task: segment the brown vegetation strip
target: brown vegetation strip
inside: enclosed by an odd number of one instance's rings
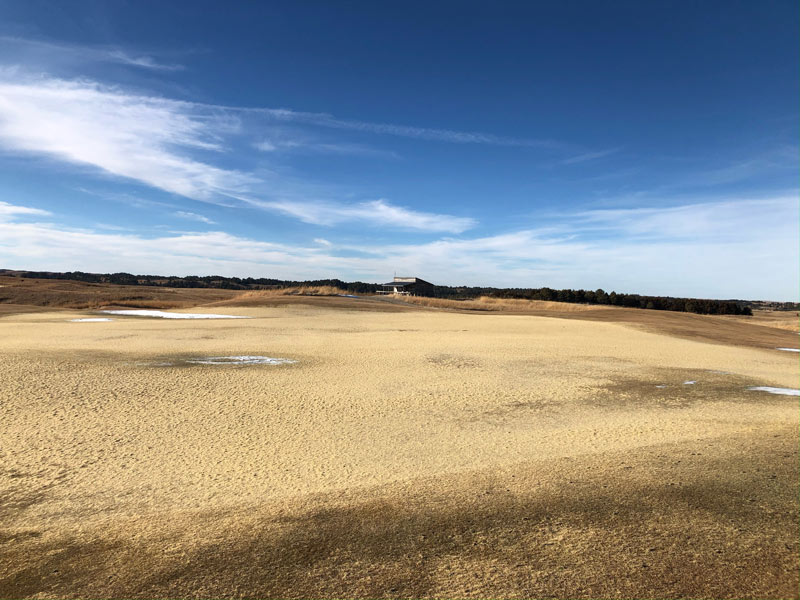
[[[66,280],[24,279],[13,277],[0,277],[0,306],[6,303],[10,304],[82,309],[93,309],[111,305],[136,308],[186,308],[230,298],[239,293],[231,290],[180,288],[164,288],[102,284],[93,284]]]
[[[798,347],[798,333],[745,321],[746,317],[739,317],[735,320],[724,316],[700,315],[636,309],[615,308],[602,311],[577,313],[563,312],[534,312],[528,313],[561,318],[621,323],[640,327],[653,332],[702,342],[769,349],[780,347]]]
[[[772,312],[762,315],[757,311],[753,317],[712,315],[613,307],[604,305],[575,305],[566,303],[505,299],[482,298],[472,301],[458,301],[429,298],[405,297],[397,300],[422,307],[468,311],[489,312],[493,314],[507,314],[541,316],[545,317],[619,323],[641,327],[649,331],[682,338],[714,343],[770,349],[778,347],[798,347],[798,336],[795,324],[797,320],[796,312],[777,316]]]

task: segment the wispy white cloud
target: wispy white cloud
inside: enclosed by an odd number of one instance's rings
[[[621,148],[612,148],[599,151],[589,152],[582,153],[559,161],[559,164],[566,165],[579,164],[599,159],[618,153]]]
[[[574,287],[614,289],[627,292],[705,297],[797,300],[800,281],[800,235],[797,228],[800,212],[796,193],[782,197],[721,202],[701,202],[678,207],[597,211],[563,215],[557,226],[541,229],[529,229],[474,239],[444,239],[416,246],[399,245],[381,247],[381,260],[405,272],[427,272],[436,280],[482,285]]]
[[[67,60],[83,63],[90,62],[104,62],[121,64],[141,68],[160,71],[172,71],[183,70],[183,66],[179,64],[161,62],[152,55],[137,52],[117,47],[82,45],[36,39],[7,36],[0,36],[0,48],[5,48],[5,54],[14,53],[20,58],[19,54],[24,54],[27,63],[37,62],[37,54],[43,60],[50,64]]]
[[[177,64],[170,64],[158,62],[154,57],[146,55],[132,55],[120,50],[100,50],[101,54],[107,56],[109,61],[116,61],[123,64],[149,69],[169,71],[184,70],[183,65]]]
[[[133,195],[128,193],[111,191],[103,189],[91,189],[83,187],[75,187],[76,191],[98,198],[142,209],[151,208],[180,208],[177,204],[158,201],[145,198],[138,195]]]
[[[255,143],[254,147],[262,152],[279,153],[334,154],[357,156],[392,158],[398,158],[398,154],[394,152],[376,148],[364,144],[345,142],[333,142],[314,139],[307,136],[288,136],[284,134],[274,134]]]
[[[229,106],[194,103],[195,108],[218,110],[228,113],[260,115],[278,123],[297,123],[319,127],[458,144],[484,144],[501,146],[568,149],[571,145],[555,140],[496,135],[490,133],[367,121],[337,117],[331,114],[300,111],[282,108]],[[4,63],[14,62],[41,71],[51,71],[50,67],[67,62],[80,64],[92,62],[111,63],[149,70],[166,72],[184,70],[184,65],[159,59],[151,52],[142,52],[135,49],[115,46],[78,44],[59,41],[0,35],[0,52],[5,55]],[[369,152],[367,146],[343,143],[325,143],[311,146],[319,151],[342,153],[382,153],[383,151],[373,149]],[[268,151],[272,143],[268,140],[260,144]]]
[[[789,148],[785,146],[780,146],[767,151],[763,151],[760,156],[748,158],[719,168],[701,170],[682,181],[675,182],[675,187],[687,186],[708,187],[730,184],[753,179],[767,177],[778,172],[795,172],[800,153],[800,147]]]
[[[778,144],[761,148],[747,156],[741,156],[736,159],[722,161],[715,157],[699,156],[701,157],[673,156],[661,157],[670,164],[665,171],[669,173],[669,179],[664,184],[639,191],[634,195],[637,200],[656,198],[660,195],[674,195],[676,191],[687,191],[708,193],[712,189],[731,189],[735,183],[738,188],[761,181],[760,188],[770,189],[770,181],[779,186],[787,180],[787,175],[794,175],[800,156],[800,146],[789,144]],[[675,165],[680,165],[680,172],[673,172]]]
[[[128,178],[190,198],[212,202],[220,195],[242,192],[255,178],[241,172],[217,167],[192,158],[189,151],[217,151],[221,149],[218,134],[235,126],[228,117],[213,118],[208,115],[195,116],[191,104],[155,97],[136,95],[88,81],[69,81],[44,78],[22,82],[11,82],[0,79],[0,146],[19,152],[38,154],[73,163],[97,168],[109,174]]]
[[[319,225],[331,226],[345,222],[365,222],[374,225],[421,231],[459,233],[475,226],[477,222],[470,218],[422,212],[394,205],[382,199],[355,204],[284,201],[253,201],[254,204],[292,216],[304,222]]]
[[[360,221],[389,226],[426,231],[462,232],[475,224],[473,219],[418,211],[396,206],[382,200],[352,205],[329,199],[310,201],[303,193],[310,188],[307,183],[297,184],[289,178],[262,173],[261,178],[241,171],[222,168],[194,157],[198,151],[212,156],[223,153],[225,136],[237,134],[239,123],[228,115],[189,103],[136,94],[88,81],[70,81],[48,78],[10,82],[0,77],[0,147],[17,152],[30,153],[97,169],[108,174],[131,179],[153,187],[193,199],[227,206],[236,201],[289,215],[308,223],[330,225],[350,221]],[[324,151],[355,151],[350,146],[322,144]]]
[[[799,265],[796,198],[774,198],[761,201],[767,215],[754,229],[740,226],[754,212],[757,201],[728,202],[724,209],[739,216],[707,222],[709,229],[692,233],[682,225],[694,213],[702,221],[710,207],[704,204],[682,206],[680,211],[652,209],[649,213],[602,211],[565,216],[561,230],[529,229],[476,238],[445,238],[422,244],[357,245],[331,244],[318,238],[313,246],[273,243],[218,232],[196,233],[168,233],[154,239],[128,234],[69,229],[58,224],[23,221],[24,211],[0,224],[0,264],[15,268],[66,270],[161,272],[167,263],[172,273],[271,276],[290,279],[335,277],[379,281],[395,270],[417,275],[441,284],[494,285],[514,287],[576,287],[654,294],[731,298],[797,300]],[[642,234],[656,229],[664,232],[659,236]],[[602,228],[605,236],[595,235]],[[795,217],[787,226],[786,218]]]
[[[0,200],[0,220],[5,218],[8,219],[17,216],[47,216],[51,214],[50,212],[41,209],[16,205],[11,204]]]
[[[259,150],[265,152],[274,152],[283,149],[288,148],[292,149],[296,147],[296,144],[292,143],[281,142],[277,142],[274,140],[270,140],[266,139],[261,141],[254,144],[254,147]]]
[[[133,229],[129,227],[125,227],[117,225],[105,223],[97,223],[92,226],[96,229],[114,231],[132,231]]]
[[[217,224],[209,218],[197,213],[185,211],[177,211],[172,214],[178,217],[185,219],[192,220],[200,222],[207,224]]]
[[[216,106],[220,109],[262,115],[276,121],[299,123],[321,127],[417,139],[462,144],[484,144],[500,146],[529,147],[556,149],[569,148],[567,144],[555,140],[523,138],[500,136],[488,133],[411,126],[399,124],[382,123],[339,118],[327,113],[316,113],[277,108],[250,108],[223,106]]]
[[[596,230],[606,233],[610,231],[624,234],[627,238],[670,239],[680,240],[701,239],[723,241],[766,235],[765,241],[776,236],[797,236],[797,224],[800,213],[796,193],[767,198],[745,198],[720,201],[703,201],[680,205],[614,209],[590,210],[577,213],[574,225],[582,229]]]
[[[36,269],[47,265],[60,270],[72,270],[78,268],[95,271],[109,271],[162,272],[167,264],[171,273],[211,272],[230,275],[238,274],[276,273],[281,277],[309,277],[321,271],[333,272],[335,259],[320,253],[318,246],[308,248],[294,247],[236,236],[221,232],[197,232],[167,233],[154,238],[146,238],[136,234],[73,229],[50,223],[0,222],[0,264]]]

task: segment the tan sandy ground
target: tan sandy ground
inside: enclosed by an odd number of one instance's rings
[[[12,313],[0,321],[0,597],[381,597],[798,597],[798,399],[745,390],[754,384],[798,388],[798,357],[790,353],[680,339],[608,322],[526,316],[415,311],[380,312],[288,304],[273,307],[219,307],[191,310],[252,316],[248,320],[184,321],[126,318],[104,323],[68,323],[86,311]],[[223,355],[262,355],[295,359],[297,364],[274,366],[185,366],[182,358]]]

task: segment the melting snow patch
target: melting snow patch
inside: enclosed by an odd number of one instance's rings
[[[217,356],[215,357],[208,357],[193,359],[187,359],[185,362],[192,364],[217,365],[241,365],[264,364],[272,365],[287,364],[292,364],[297,362],[296,360],[281,358],[275,358],[264,356]]]
[[[753,391],[762,391],[774,394],[794,396],[800,396],[800,390],[793,389],[789,388],[781,388],[765,386],[758,386],[756,387],[749,387],[746,389]]]
[[[151,310],[138,309],[134,310],[105,310],[101,312],[109,314],[113,314],[125,316],[134,316],[149,317],[171,319],[244,319],[250,317],[242,316],[222,315],[218,314],[190,313],[173,313],[157,310]]]
[[[800,349],[794,348],[790,348],[780,347],[775,349],[782,351],[795,352],[800,352]]]
[[[109,322],[114,320],[110,318],[104,318],[98,317],[96,318],[79,318],[69,320],[72,322]]]
[[[690,381],[684,381],[683,384],[686,385],[693,385],[697,383],[697,382],[693,380],[688,380]]]

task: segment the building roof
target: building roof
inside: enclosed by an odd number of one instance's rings
[[[396,287],[401,287],[415,284],[418,281],[395,281],[391,282],[380,284],[381,286]]]
[[[434,285],[429,282],[421,279],[417,277],[401,277],[395,276],[392,282],[379,285],[388,286],[400,286],[412,284],[419,284]]]

